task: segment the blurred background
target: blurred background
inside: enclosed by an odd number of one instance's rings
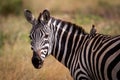
[[[36,18],[38,17],[39,13],[43,11],[44,9],[48,9],[50,11],[51,15],[57,18],[71,22],[81,26],[88,32],[89,32],[93,23],[96,26],[97,32],[104,34],[111,35],[119,35],[120,33],[120,0],[0,0],[0,80],[72,80],[72,79],[69,72],[67,68],[66,68],[56,60],[55,59],[54,57],[50,56],[45,59],[45,62],[43,68],[37,70],[33,67],[31,62],[32,52],[30,48],[30,41],[28,37],[31,28],[31,24],[28,23],[25,18],[23,14],[24,9],[29,9],[32,11]]]

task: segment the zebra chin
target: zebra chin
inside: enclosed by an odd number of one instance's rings
[[[43,66],[43,62],[45,62],[40,58],[36,57],[32,57],[32,62],[33,66],[37,69],[39,69]]]

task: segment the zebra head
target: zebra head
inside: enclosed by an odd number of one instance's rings
[[[45,57],[50,54],[52,50],[53,40],[53,28],[52,30],[50,26],[48,26],[48,23],[50,19],[50,14],[48,10],[45,10],[41,13],[40,14],[38,18],[39,19],[35,19],[31,12],[32,11],[26,10],[24,10],[24,14],[28,22],[32,24],[32,28],[30,34],[30,36],[29,36],[31,40],[31,48],[33,51],[32,64],[33,64],[35,68],[41,68],[43,64],[44,60]]]

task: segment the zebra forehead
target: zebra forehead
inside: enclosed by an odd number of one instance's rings
[[[40,35],[41,33],[41,36],[48,35],[51,33],[50,28],[47,28],[47,26],[43,28],[33,28],[30,32],[30,36],[36,35]]]
[[[30,32],[31,33],[35,32],[35,30],[39,29],[37,28],[41,29],[45,27],[46,26],[44,22],[43,21],[39,21],[41,22],[38,22],[34,25],[33,26]]]

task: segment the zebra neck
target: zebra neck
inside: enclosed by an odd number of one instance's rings
[[[83,30],[82,28],[77,26],[74,24],[67,22],[55,19],[53,20],[55,21],[51,21],[54,26],[55,29],[56,27],[55,35],[55,39],[54,44],[52,50],[52,54],[58,61],[62,63],[63,63],[67,68],[72,57],[72,55],[73,55],[76,48],[75,48],[79,40],[78,40],[80,36],[83,36],[87,34],[88,33],[84,32],[84,28]]]

